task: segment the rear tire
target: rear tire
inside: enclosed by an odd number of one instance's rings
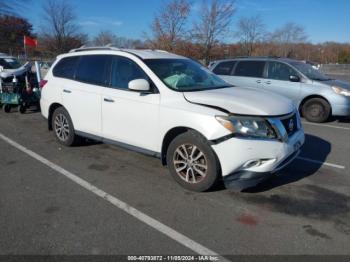
[[[193,131],[188,131],[188,132],[181,134],[174,139],[170,144],[167,151],[167,165],[172,176],[181,186],[189,190],[200,192],[206,191],[213,187],[216,183],[220,174],[220,170],[219,163],[215,154],[205,138]]]
[[[4,104],[3,107],[4,112],[9,113],[10,113],[11,109],[11,105],[7,104]]]
[[[308,100],[303,104],[302,109],[302,114],[308,121],[312,122],[321,123],[326,121],[330,116],[331,108],[327,101],[321,98],[313,98]]]
[[[52,120],[52,126],[55,136],[59,143],[60,143],[66,146],[70,146],[74,145],[77,141],[77,137],[75,134],[75,132],[73,124],[68,112],[62,107],[58,107],[53,113]]]

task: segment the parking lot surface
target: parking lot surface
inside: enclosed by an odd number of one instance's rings
[[[237,192],[220,187],[210,192],[202,193],[188,192],[176,184],[159,160],[117,147],[89,141],[79,146],[68,148],[63,147],[56,142],[52,132],[48,132],[46,122],[39,112],[29,112],[25,114],[0,112],[0,254],[96,254],[153,255],[196,254],[202,248],[222,255],[301,254],[337,254],[350,255],[350,141],[350,119],[337,119],[324,124],[314,124],[303,121],[306,134],[306,142],[298,159],[272,179],[257,187],[243,192]]]

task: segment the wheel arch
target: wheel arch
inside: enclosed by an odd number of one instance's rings
[[[65,107],[62,104],[58,103],[54,103],[50,105],[48,115],[48,128],[50,131],[53,130],[52,123],[52,117],[55,110],[60,107]]]
[[[172,140],[179,135],[184,133],[190,130],[194,130],[193,129],[183,126],[177,126],[179,127],[174,127],[167,131],[167,132],[163,138],[161,150],[161,160],[164,167],[167,163],[166,162],[166,156],[168,148]]]
[[[161,155],[161,161],[163,166],[167,166],[167,162],[166,160],[167,150],[171,142],[174,139],[178,136],[186,132],[191,131],[196,133],[201,136],[205,139],[207,140],[207,139],[202,133],[195,129],[184,126],[177,126],[179,127],[174,127],[167,131],[167,132],[164,137],[162,142]],[[215,151],[213,149],[213,152],[217,161],[220,171],[221,173],[221,164],[219,159]]]

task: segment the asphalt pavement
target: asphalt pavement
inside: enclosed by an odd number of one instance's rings
[[[52,132],[48,131],[46,122],[39,113],[30,111],[23,115],[15,112],[7,114],[0,111],[0,254],[83,255],[93,254],[108,255],[114,254],[133,255],[186,255],[197,254],[202,250],[225,256],[232,255],[350,255],[350,141],[350,119],[336,119],[324,124],[314,124],[303,121],[306,134],[306,142],[298,159],[272,179],[255,188],[242,192],[236,192],[219,187],[210,192],[198,193],[186,191],[177,184],[157,159],[114,146],[88,141],[76,147],[66,148],[57,143]]]

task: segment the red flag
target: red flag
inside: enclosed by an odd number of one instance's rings
[[[33,47],[37,47],[37,43],[38,45],[37,39],[32,38],[25,36],[24,37],[24,45],[30,46]]]

